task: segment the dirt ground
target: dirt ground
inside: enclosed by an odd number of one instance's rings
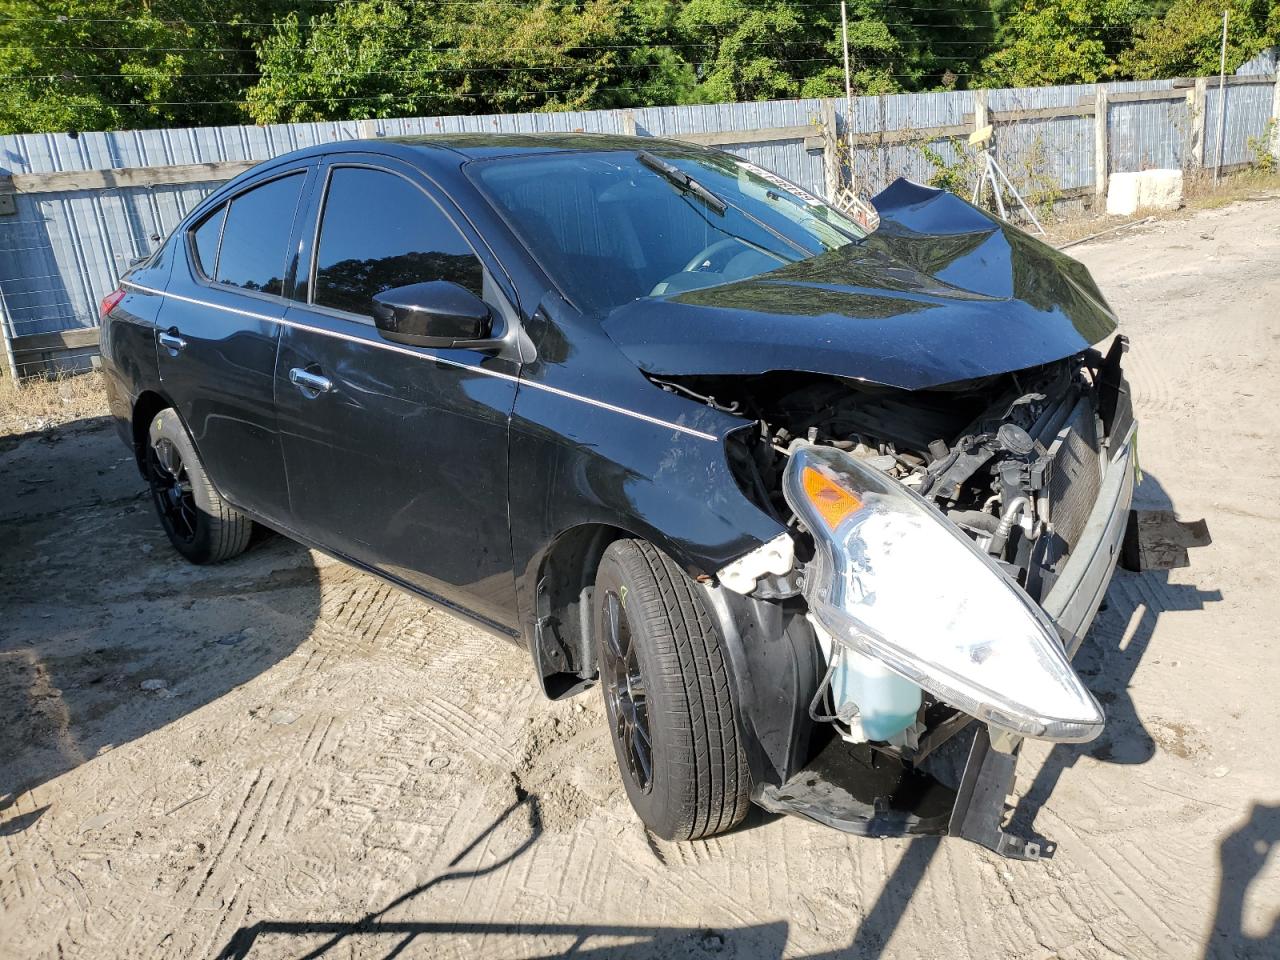
[[[614,767],[597,693],[563,705],[540,700],[524,654],[339,564],[275,537],[225,566],[196,570],[170,552],[123,446],[99,418],[0,442],[0,957],[422,956],[1051,958],[1280,957],[1280,726],[1277,564],[1271,541],[1280,531],[1280,198],[1153,224],[1071,249],[1090,266],[1124,321],[1141,430],[1141,505],[1207,519],[1214,542],[1173,573],[1120,574],[1077,664],[1110,715],[1104,737],[1080,748],[1030,744],[1017,779],[1015,824],[1058,842],[1056,857],[1041,863],[1007,862],[964,842],[860,840],[796,820],[754,814],[743,829],[711,841],[674,846],[648,837],[630,813]]]

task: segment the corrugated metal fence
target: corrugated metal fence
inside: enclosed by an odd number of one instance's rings
[[[672,137],[720,146],[828,197],[853,174],[860,193],[875,192],[899,176],[926,181],[936,170],[921,148],[929,143],[948,163],[958,156],[958,139],[987,122],[996,124],[996,151],[1013,181],[1058,198],[1104,193],[1108,172],[1162,167],[1213,168],[1218,162],[1217,127],[1220,104],[1216,78],[1203,79],[858,97],[847,116],[844,101],[819,99],[605,111],[460,117],[425,117],[370,121],[0,137],[0,322],[13,350],[6,359],[24,374],[56,365],[81,365],[96,352],[97,303],[131,261],[148,253],[208,191],[253,163],[311,144],[371,137],[458,132],[586,131]],[[1280,105],[1274,51],[1251,60],[1225,87],[1226,116],[1221,161],[1225,168],[1251,162]]]

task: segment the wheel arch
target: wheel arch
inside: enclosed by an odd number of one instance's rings
[[[608,546],[618,539],[637,539],[648,543],[675,561],[693,579],[705,583],[712,572],[678,540],[657,529],[635,524],[624,525],[620,518],[584,521],[561,531],[540,555],[531,585],[531,623],[526,624],[530,652],[545,695],[554,700],[568,698],[592,686],[597,669],[590,610],[592,593],[599,564]]]
[[[597,670],[591,618],[591,598],[600,561],[609,545],[617,540],[637,536],[633,531],[605,522],[584,522],[561,532],[550,544],[540,558],[534,583],[533,620],[529,643],[535,669],[547,698],[555,700],[570,697],[592,686]]]
[[[140,472],[145,472],[145,452],[148,439],[148,429],[155,416],[162,410],[175,407],[173,403],[159,391],[148,389],[141,392],[132,404],[131,424],[132,444],[136,463]]]

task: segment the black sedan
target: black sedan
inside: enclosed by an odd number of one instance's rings
[[[999,822],[1023,737],[1082,742],[1100,733],[1103,714],[1070,665],[1113,572],[1132,494],[1134,425],[1120,363],[1125,346],[1110,309],[1083,266],[954,196],[900,180],[874,200],[882,222],[872,233],[786,180],[729,154],[646,137],[463,135],[344,143],[303,150],[260,165],[210,195],[102,303],[102,346],[113,414],[136,456],[172,545],[193,563],[223,562],[245,550],[258,524],[364,569],[525,647],[548,698],[567,698],[599,683],[626,792],[645,825],[663,838],[702,838],[734,827],[752,802],[859,834],[959,834],[1010,856],[1037,857],[1038,844],[1005,834]]]

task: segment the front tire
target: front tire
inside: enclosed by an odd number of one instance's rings
[[[749,775],[737,732],[732,687],[717,632],[693,581],[672,561],[647,542],[621,539],[607,548],[597,573],[592,609],[601,684],[615,752],[629,800],[642,821],[655,835],[668,840],[691,840],[722,833],[739,823],[748,811]]]
[[[238,555],[248,547],[253,531],[253,523],[223,500],[212,486],[185,427],[174,410],[170,408],[158,412],[149,425],[147,447],[145,454],[146,474],[157,513],[173,547],[189,561],[196,564],[216,563]]]

